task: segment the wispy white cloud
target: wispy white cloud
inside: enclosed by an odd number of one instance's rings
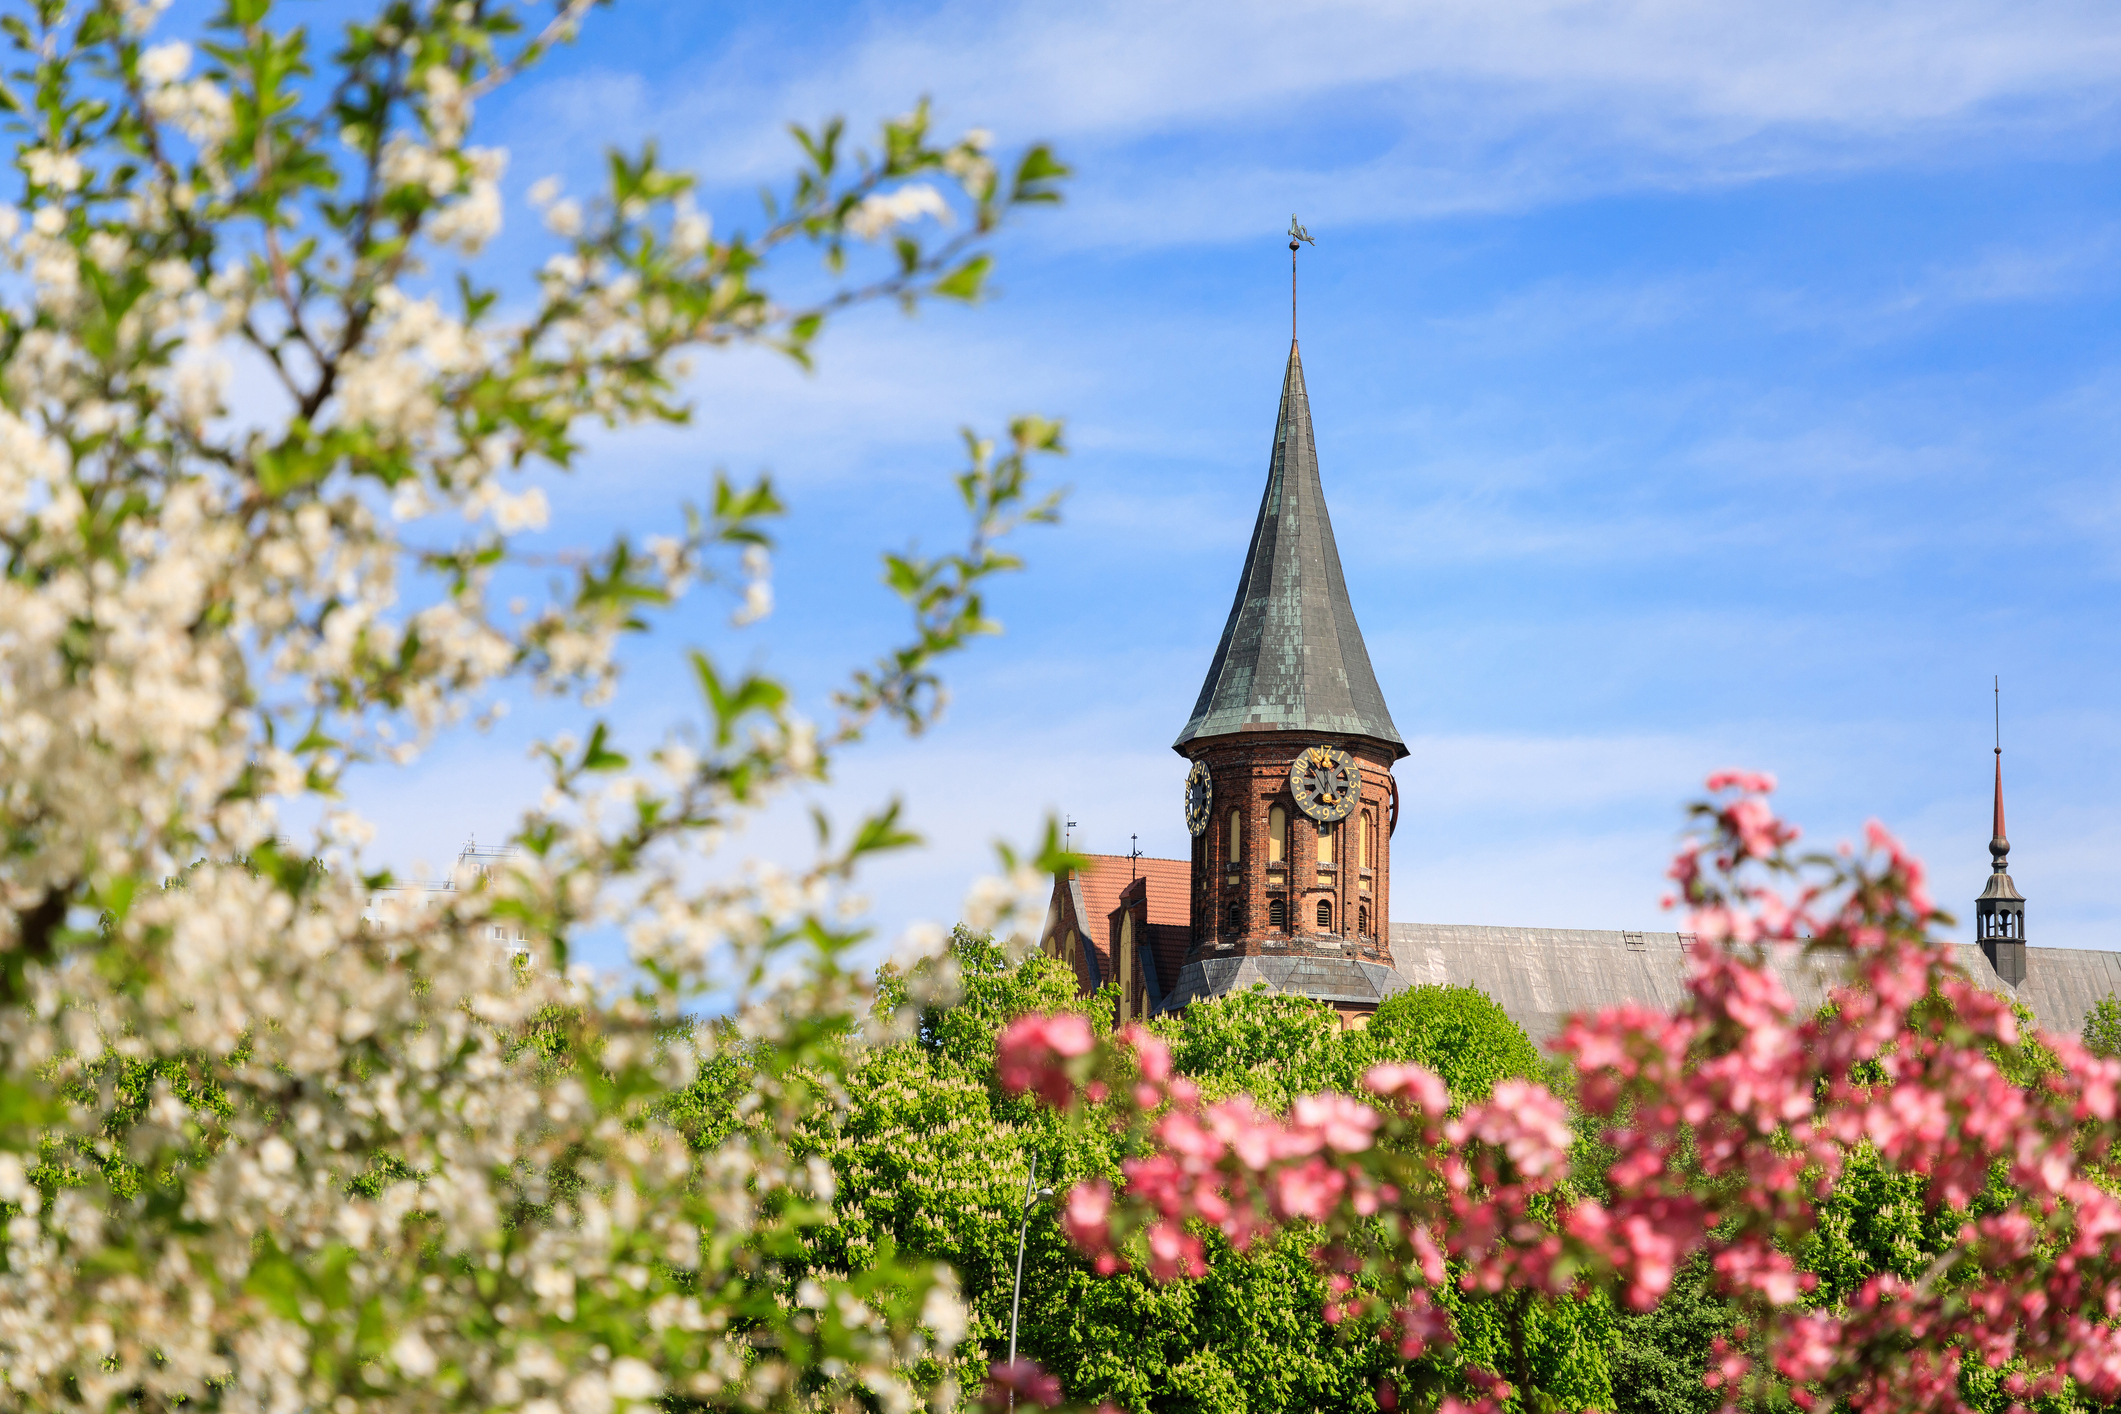
[[[1051,234],[1072,243],[1132,245],[1257,233],[1295,201],[1327,221],[1351,222],[1514,207],[1608,190],[1722,184],[1920,157],[1958,160],[1975,148],[2110,145],[2120,132],[2121,34],[2099,0],[2038,3],[1684,4],[1661,0],[1433,0],[1421,4],[1247,0],[1159,4],[951,4],[871,15],[835,46],[825,26],[760,27],[656,80],[645,100],[621,56],[600,56],[621,71],[575,73],[538,100],[542,142],[564,154],[571,125],[651,124],[719,181],[750,184],[786,165],[785,118],[894,112],[922,90],[938,94],[946,120],[995,124],[1009,142],[1051,136],[1093,160],[1073,218]],[[1246,157],[1172,161],[1166,148],[1208,130],[1247,135]]]

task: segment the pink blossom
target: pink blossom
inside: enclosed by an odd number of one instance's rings
[[[1275,1207],[1279,1216],[1314,1222],[1325,1221],[1347,1186],[1347,1180],[1339,1170],[1315,1157],[1301,1165],[1283,1168],[1274,1173],[1272,1185]]]
[[[1206,1115],[1209,1129],[1246,1167],[1256,1171],[1264,1169],[1276,1158],[1311,1150],[1302,1148],[1304,1138],[1292,1135],[1278,1120],[1258,1110],[1249,1096],[1241,1096],[1209,1106]]]
[[[1057,1108],[1066,1106],[1075,1094],[1075,1082],[1061,1062],[1088,1054],[1096,1040],[1087,1019],[1076,1013],[1049,1014],[1028,1014],[1012,1022],[997,1038],[996,1077],[1005,1090],[1015,1093],[1034,1091],[1044,1102]]]
[[[1058,1380],[1029,1359],[1019,1359],[1012,1364],[998,1362],[991,1366],[984,1401],[988,1408],[1001,1409],[1012,1400],[1019,1407],[1053,1407],[1062,1404],[1063,1394]]]
[[[1377,1112],[1351,1097],[1335,1094],[1323,1094],[1298,1098],[1291,1109],[1294,1125],[1298,1128],[1315,1132],[1326,1148],[1345,1153],[1360,1152],[1370,1147],[1373,1135],[1380,1122]]]
[[[1150,1224],[1145,1232],[1151,1256],[1150,1273],[1157,1281],[1170,1281],[1181,1277],[1196,1278],[1206,1274],[1205,1252],[1201,1239],[1170,1221],[1160,1220]]]
[[[1069,1191],[1062,1208],[1062,1226],[1072,1242],[1085,1253],[1094,1255],[1108,1251],[1113,1243],[1109,1222],[1113,1196],[1110,1182],[1100,1178],[1077,1183]]]
[[[1554,1048],[1573,1063],[1581,1112],[1602,1119],[1612,1159],[1599,1202],[1561,1190],[1575,1136],[1567,1107],[1542,1085],[1510,1079],[1450,1120],[1448,1088],[1421,1066],[1379,1065],[1363,1081],[1397,1119],[1345,1095],[1300,1096],[1281,1117],[1240,1096],[1206,1106],[1157,1045],[1129,1034],[1090,1058],[1087,1026],[1061,1046],[1032,1029],[1005,1048],[1021,1088],[1062,1106],[1095,1075],[1129,1074],[1114,1103],[1132,1102],[1151,1149],[1124,1160],[1125,1187],[1082,1185],[1069,1199],[1063,1222],[1100,1272],[1123,1268],[1115,1228],[1146,1248],[1150,1276],[1170,1281],[1206,1270],[1196,1223],[1216,1227],[1241,1249],[1284,1223],[1312,1225],[1330,1320],[1388,1312],[1406,1359],[1453,1338],[1449,1317],[1432,1299],[1451,1272],[1466,1291],[1558,1294],[1589,1284],[1644,1310],[1664,1297],[1681,1265],[1700,1254],[1748,1324],[1716,1346],[1705,1381],[1731,1398],[1750,1379],[1801,1409],[1886,1414],[1956,1408],[1960,1361],[2024,1368],[2005,1387],[2022,1404],[2060,1393],[2065,1372],[2098,1399],[2121,1398],[2121,1200],[2094,1180],[2121,1143],[2121,1062],[2090,1057],[2073,1039],[2039,1036],[2063,1068],[2020,1086],[1999,1061],[2023,1031],[2008,1005],[1967,978],[1935,928],[1922,867],[1880,826],[1866,832],[1867,850],[1798,862],[1787,853],[1798,832],[1767,809],[1771,778],[1722,772],[1709,785],[1740,796],[1701,808],[1715,837],[1686,843],[1671,870],[1697,935],[1681,1000],[1670,1013],[1636,1005],[1568,1019]],[[1964,1225],[1956,1240],[1968,1259],[1946,1284],[1876,1274],[1830,1312],[1802,1309],[1817,1279],[1791,1262],[1851,1151],[1866,1144],[1887,1169],[1924,1177],[1930,1204],[1963,1208],[2003,1171],[2010,1200]],[[1825,1011],[1798,1008],[1767,958],[1799,944],[1845,969]],[[1498,1410],[1515,1395],[1494,1371],[1467,1360],[1435,1398],[1437,1411]],[[1380,1232],[1399,1244],[1380,1304],[1366,1307],[1342,1272]],[[1411,1143],[1377,1144],[1383,1124]],[[1755,1370],[1744,1343],[1765,1352]]]
[[[1573,1137],[1564,1104],[1543,1086],[1519,1079],[1509,1079],[1496,1084],[1491,1102],[1472,1107],[1446,1131],[1454,1142],[1462,1143],[1471,1138],[1502,1148],[1521,1172],[1538,1179],[1563,1170]]]
[[[1368,1089],[1383,1097],[1403,1100],[1422,1113],[1439,1117],[1449,1110],[1449,1094],[1447,1086],[1434,1072],[1416,1063],[1375,1065],[1366,1072],[1364,1082]]]
[[[1117,1040],[1133,1049],[1137,1067],[1143,1080],[1158,1085],[1170,1077],[1172,1067],[1169,1049],[1161,1039],[1139,1024],[1126,1027],[1118,1035]]]
[[[1725,812],[1744,850],[1755,858],[1766,858],[1787,838],[1786,827],[1782,827],[1765,800],[1758,797],[1747,797],[1732,804]]]
[[[1400,1328],[1399,1353],[1404,1358],[1416,1358],[1431,1346],[1454,1343],[1455,1336],[1448,1313],[1432,1304],[1426,1292],[1417,1290],[1410,1297],[1408,1304],[1395,1312]]]
[[[1760,1241],[1744,1241],[1726,1249],[1715,1258],[1715,1269],[1733,1286],[1748,1287],[1760,1293],[1771,1305],[1786,1306],[1797,1303],[1804,1285],[1794,1266],[1785,1254]]]

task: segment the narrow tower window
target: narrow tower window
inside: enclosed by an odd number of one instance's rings
[[[1283,808],[1277,804],[1270,809],[1269,820],[1268,863],[1281,863],[1286,859],[1287,815]]]
[[[1367,936],[1371,934],[1370,911],[1368,905],[1362,905],[1359,909],[1359,917],[1358,935]]]
[[[1320,899],[1317,904],[1316,917],[1318,928],[1322,931],[1330,931],[1332,926],[1332,905],[1329,899]]]
[[[1228,906],[1226,916],[1227,930],[1234,933],[1241,931],[1242,921],[1241,904],[1233,900]]]
[[[1130,994],[1133,969],[1132,965],[1133,939],[1133,915],[1130,911],[1123,914],[1119,931],[1117,969],[1120,985],[1119,1019],[1122,1024],[1131,1019]]]
[[[1286,901],[1278,897],[1270,900],[1268,917],[1270,928],[1279,930],[1286,929],[1287,923]]]
[[[1360,868],[1375,868],[1372,817],[1370,812],[1364,810],[1359,817],[1358,836],[1358,855]]]
[[[1233,807],[1228,816],[1228,860],[1233,864],[1241,862],[1242,852],[1241,812]]]
[[[1328,824],[1320,824],[1317,829],[1317,859],[1320,864],[1332,864],[1334,860],[1334,850],[1333,827]]]

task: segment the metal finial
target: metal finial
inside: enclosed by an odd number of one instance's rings
[[[1315,244],[1314,240],[1303,227],[1293,212],[1292,214],[1289,248],[1291,252],[1291,292],[1292,344],[1295,340],[1297,332],[1297,254],[1300,244]]]

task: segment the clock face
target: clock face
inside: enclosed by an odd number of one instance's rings
[[[1185,790],[1185,818],[1188,829],[1195,836],[1203,834],[1208,827],[1212,797],[1212,783],[1210,773],[1204,762],[1195,760],[1188,775]]]
[[[1350,814],[1359,798],[1362,779],[1360,768],[1347,753],[1329,746],[1315,746],[1301,753],[1291,767],[1290,786],[1299,808],[1308,816],[1320,822],[1338,822]]]

